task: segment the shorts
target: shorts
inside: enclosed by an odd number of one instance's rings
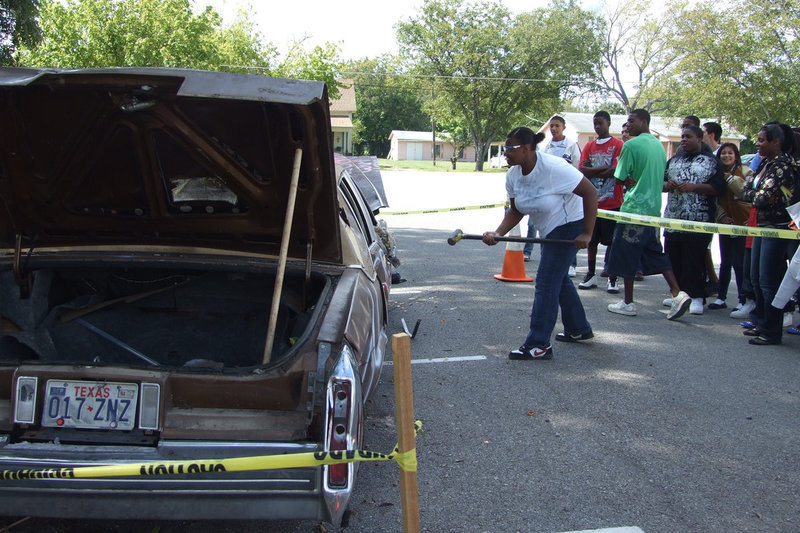
[[[612,242],[616,224],[617,221],[598,217],[595,223],[590,245],[602,244],[608,247]],[[617,209],[613,211],[619,211]]]
[[[657,239],[657,228],[633,224],[621,224],[616,225],[608,262],[608,274],[626,279],[634,278],[638,270],[645,275],[657,274],[673,268],[668,256],[664,253],[661,242]]]

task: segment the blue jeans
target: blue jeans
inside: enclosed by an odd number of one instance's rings
[[[731,268],[733,268],[738,294],[738,303],[745,303],[745,294],[743,290],[743,278],[745,247],[746,237],[742,236],[732,236],[719,234],[720,263],[718,279],[719,279],[718,299],[725,301],[731,279]]]
[[[532,238],[536,238],[537,231],[530,217],[528,217],[527,233],[525,237]],[[525,243],[523,249],[523,254],[531,258],[533,249],[533,243]]]
[[[537,234],[537,230],[532,222],[530,217],[528,217],[528,227],[526,236],[529,238],[535,238]],[[523,255],[530,257],[532,256],[533,247],[533,243],[525,243],[523,250]],[[577,256],[572,261],[571,266],[577,267]]]
[[[756,327],[760,334],[771,341],[781,342],[782,330],[783,310],[775,308],[771,304],[787,269],[787,259],[792,256],[797,246],[797,241],[765,237],[754,237],[751,254],[751,281],[754,290],[756,306],[755,311]]]
[[[530,323],[530,330],[524,344],[528,348],[547,348],[550,344],[550,339],[558,316],[559,306],[564,330],[568,334],[587,333],[591,328],[576,289],[568,275],[569,266],[576,257],[577,250],[572,246],[561,244],[541,244],[541,259],[537,269],[535,290]],[[557,227],[547,235],[547,239],[573,239],[583,232],[583,219]]]

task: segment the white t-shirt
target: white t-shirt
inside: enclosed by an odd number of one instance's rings
[[[563,158],[570,163],[576,168],[579,168],[581,155],[581,150],[577,142],[571,140],[565,137],[560,141],[555,141],[551,139],[545,144],[540,143],[537,147],[538,151]]]
[[[553,229],[567,223],[583,219],[583,199],[573,192],[584,176],[563,158],[538,152],[536,164],[530,174],[523,175],[520,165],[512,166],[506,173],[506,190],[509,198],[514,199],[517,210],[524,214],[530,215],[530,220],[543,236],[547,236]]]

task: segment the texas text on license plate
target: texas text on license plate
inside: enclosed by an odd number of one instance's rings
[[[48,380],[44,400],[42,425],[48,427],[130,430],[134,428],[138,388],[138,384],[132,383]]]

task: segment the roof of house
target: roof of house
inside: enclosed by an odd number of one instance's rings
[[[336,80],[342,85],[339,89],[339,98],[330,101],[330,108],[331,114],[351,114],[355,112],[357,108],[356,103],[356,97],[354,85],[354,80],[350,79]]]

